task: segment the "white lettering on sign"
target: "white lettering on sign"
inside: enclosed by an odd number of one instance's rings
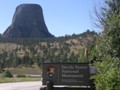
[[[62,65],[62,69],[74,69],[74,66],[70,65]]]
[[[83,81],[79,81],[75,79],[62,79],[62,82],[67,83],[83,83]]]
[[[81,66],[75,65],[75,68],[78,69],[86,69],[89,68],[85,66]]]
[[[65,78],[65,77],[70,78],[70,77],[73,78],[71,77],[76,78],[83,78],[83,75],[70,75],[62,74],[62,77]]]
[[[79,73],[79,70],[62,70],[62,73],[69,73],[67,74],[71,73],[75,73],[73,74]]]

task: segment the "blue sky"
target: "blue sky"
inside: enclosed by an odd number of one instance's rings
[[[90,17],[90,14],[93,13],[94,4],[95,5],[102,3],[100,2],[105,0],[1,0],[0,3],[0,12],[1,10],[0,17],[0,33],[3,33],[11,23],[12,21],[13,16],[15,11],[15,9],[19,4],[28,3],[33,3],[41,5],[43,11],[45,22],[50,33],[51,33],[56,36],[62,36],[66,35],[79,34],[87,30],[87,29],[92,30],[95,28],[92,25]]]

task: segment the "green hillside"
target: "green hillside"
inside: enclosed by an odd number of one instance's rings
[[[29,38],[17,39],[5,39],[5,41],[1,41],[0,46],[0,71],[2,72],[4,68],[17,68],[16,71],[18,70],[19,71],[18,67],[21,66],[26,67],[31,67],[35,64],[37,64],[40,68],[42,62],[43,63],[63,63],[72,62],[70,63],[77,62],[87,62],[88,58],[86,58],[88,53],[87,54],[87,50],[93,45],[89,42],[93,42],[95,37],[98,35],[93,31],[91,31],[87,30],[87,31],[81,34],[79,34],[67,35],[63,37],[51,38],[47,38],[33,39]],[[12,69],[12,72],[14,72],[14,69]],[[27,69],[29,68],[25,68]]]

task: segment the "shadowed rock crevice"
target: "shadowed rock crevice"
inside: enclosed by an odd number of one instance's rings
[[[15,13],[13,17],[12,23],[6,30],[3,34],[5,37],[12,38],[43,38],[54,37],[48,30],[44,20],[42,8],[40,5],[34,4],[22,4],[20,5],[16,8],[16,9]]]

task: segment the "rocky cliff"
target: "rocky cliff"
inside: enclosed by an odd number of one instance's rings
[[[44,20],[43,13],[41,6],[36,4],[23,4],[19,5],[16,9],[16,10],[12,20],[12,23],[6,30],[3,34],[5,37],[12,38],[39,38],[44,37],[42,38],[47,37],[47,38],[50,37],[54,37],[48,30]]]
[[[0,32],[0,39],[3,38],[2,34]]]

